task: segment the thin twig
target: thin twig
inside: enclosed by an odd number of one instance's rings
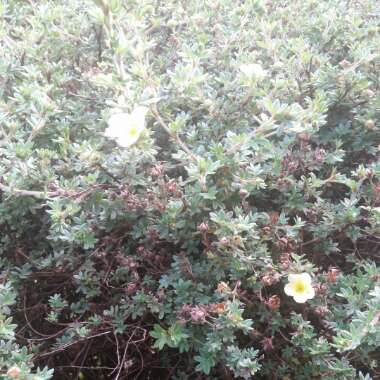
[[[47,119],[45,116],[43,116],[32,130],[27,140],[27,143],[31,142],[40,131],[45,127]]]
[[[117,364],[116,366],[110,374],[111,375],[119,368],[120,364],[120,357],[119,346],[119,342],[117,336],[117,335],[114,331],[114,335],[116,343],[116,348],[117,360]]]
[[[73,368],[95,370],[110,370],[114,369],[112,367],[100,366],[96,367],[86,366],[69,365],[67,365],[69,366],[55,366],[55,369]]]
[[[43,339],[43,340],[50,339],[58,336],[64,333],[67,329],[67,328],[62,329],[62,330],[54,334],[48,335],[42,333],[36,330],[31,324],[27,315],[26,310],[26,296],[24,296],[24,303],[23,301],[24,309],[24,317],[27,324],[32,331],[36,334],[44,338]]]
[[[134,330],[130,336],[127,342],[126,346],[124,350],[123,356],[120,364],[119,365],[119,369],[115,378],[115,380],[118,380],[124,365],[126,358],[127,352],[130,342],[131,341],[134,334],[136,330]]]
[[[84,341],[95,338],[112,333],[112,331],[107,331],[87,337],[83,338],[84,339],[79,339],[75,341],[64,345],[52,351],[37,355],[36,356],[35,358],[39,358],[51,355],[55,353],[63,351],[67,348],[78,343],[84,342]]]
[[[15,188],[10,187],[0,183],[0,190],[4,192],[22,196],[30,196],[38,198],[52,198],[57,196],[61,194],[60,192],[56,191],[52,192],[46,191],[34,191]]]
[[[38,198],[53,198],[59,196],[64,196],[72,198],[79,202],[81,201],[95,190],[100,189],[107,189],[117,187],[113,185],[103,184],[94,185],[87,189],[76,192],[61,189],[54,191],[35,191],[15,188],[5,185],[0,182],[0,190],[4,192],[9,193],[16,195],[23,196],[30,196]]]
[[[180,138],[177,133],[173,133],[170,129],[169,127],[162,118],[157,108],[156,104],[154,104],[151,109],[152,112],[160,126],[166,131],[169,135],[188,155],[193,161],[198,162],[198,158],[187,146]]]

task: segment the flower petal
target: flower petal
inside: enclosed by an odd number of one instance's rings
[[[125,113],[119,113],[111,115],[108,121],[108,124],[111,129],[117,129],[125,127],[130,123],[131,117],[129,114]]]
[[[114,127],[108,127],[104,132],[104,134],[105,136],[110,138],[114,138],[118,137],[119,133],[118,134],[118,129]]]
[[[302,273],[300,274],[289,274],[288,279],[289,283],[285,285],[284,290],[288,296],[292,296],[297,303],[303,303],[310,299],[314,298],[315,294],[315,291],[312,285],[311,280],[312,282],[311,276],[307,273]]]
[[[302,280],[303,281],[308,284],[311,284],[312,280],[311,276],[307,273],[303,273],[299,275]]]
[[[307,294],[308,299],[311,299],[315,297],[315,292],[314,288],[310,285],[310,289],[309,287],[305,293],[306,296]]]
[[[295,302],[300,303],[305,303],[309,298],[305,295],[304,294],[300,295],[298,294],[293,297],[295,301]]]
[[[147,113],[149,109],[147,107],[139,106],[132,111],[131,116],[134,119],[141,122],[141,124],[145,124],[145,118]]]
[[[291,283],[297,282],[299,280],[300,276],[300,274],[289,274],[288,278],[288,282]]]
[[[287,294],[289,296],[293,296],[294,292],[294,286],[293,288],[292,283],[289,283],[285,285],[284,290],[285,294]]]
[[[148,108],[144,107],[136,107],[131,114],[125,113],[119,113],[111,115],[108,121],[108,127],[103,134],[107,137],[116,139],[119,146],[125,147],[129,147],[137,142],[142,132],[145,127],[145,118]]]
[[[260,64],[250,63],[252,64],[244,64],[240,66],[240,70],[245,76],[250,77],[255,77],[259,79],[263,79],[266,75],[267,73]]]
[[[140,134],[137,134],[133,136],[125,134],[126,135],[120,136],[117,138],[117,142],[120,146],[125,147],[127,148],[136,143],[140,136]]]

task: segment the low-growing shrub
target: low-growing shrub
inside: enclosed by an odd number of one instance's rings
[[[14,0],[0,2],[0,156],[0,266],[0,371],[2,378],[31,380],[66,379],[379,379],[380,309],[380,180],[379,148],[380,84],[380,8],[377,0],[248,0],[244,1],[114,0],[78,1]]]

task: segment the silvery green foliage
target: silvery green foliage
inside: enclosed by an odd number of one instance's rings
[[[380,204],[379,126],[380,18],[378,1],[315,0],[179,1],[175,0],[17,1],[0,2],[0,191],[0,265],[5,286],[1,295],[1,374],[18,365],[27,380],[49,379],[52,372],[31,370],[32,366],[55,368],[55,378],[164,378],[187,379],[198,378],[375,379],[380,371],[376,352],[380,343],[379,260]],[[137,107],[149,108],[137,140],[119,145],[106,131],[113,114],[132,114]],[[299,305],[283,292],[289,274],[310,273],[316,296]]]
[[[32,356],[28,351],[26,347],[20,347],[16,341],[16,335],[17,325],[13,323],[11,315],[11,307],[15,304],[16,298],[16,294],[12,286],[9,282],[6,282],[0,285],[0,366],[4,372],[6,378],[12,378],[12,376],[6,376],[7,374],[12,374],[12,370],[19,374],[18,378],[22,378],[26,380],[46,380],[51,379],[54,370],[46,368],[42,370],[38,369],[35,371],[30,370],[33,368]]]

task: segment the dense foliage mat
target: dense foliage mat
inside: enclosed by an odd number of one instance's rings
[[[6,379],[177,379],[380,379],[380,39],[380,5],[378,0],[234,0],[95,0],[4,0],[0,2],[0,377]]]

